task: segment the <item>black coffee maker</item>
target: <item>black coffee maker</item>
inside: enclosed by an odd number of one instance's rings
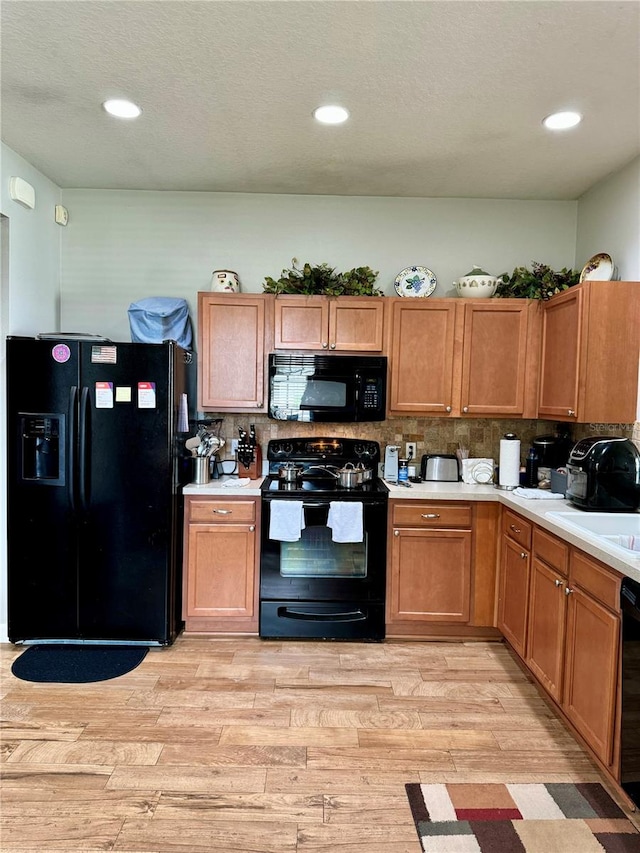
[[[562,423],[557,423],[555,434],[536,436],[532,441],[532,446],[536,452],[539,468],[555,469],[566,466],[571,451],[574,444],[569,425]]]

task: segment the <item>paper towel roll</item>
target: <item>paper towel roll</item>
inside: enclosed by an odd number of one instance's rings
[[[500,442],[499,473],[499,485],[506,488],[514,488],[519,486],[520,452],[520,442],[514,434],[507,433]]]

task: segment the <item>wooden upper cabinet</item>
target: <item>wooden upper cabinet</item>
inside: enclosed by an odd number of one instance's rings
[[[638,392],[638,364],[640,353],[640,282],[588,281],[543,303],[540,379],[537,416],[576,422],[612,422],[629,423],[635,421]]]
[[[578,407],[578,378],[580,367],[583,315],[582,307],[585,291],[578,286],[553,298],[543,306],[540,379],[538,415],[564,419],[576,419]]]
[[[275,298],[275,329],[274,344],[276,349],[366,352],[382,352],[384,343],[384,315],[385,303],[382,298],[364,297],[284,296]]]
[[[537,361],[537,305],[528,300],[495,300],[470,300],[464,306],[464,329],[462,363],[461,414],[466,415],[487,415],[535,417]]]
[[[220,294],[203,292],[198,294],[198,405],[204,411],[266,411],[265,363],[271,339],[271,325],[273,297],[269,295],[237,294]]]
[[[389,398],[389,413],[437,414],[443,416],[466,416],[535,417],[539,344],[539,306],[530,300],[496,299],[477,300],[437,299],[430,302],[400,298],[391,300],[390,342],[388,348],[390,356],[391,386]]]
[[[456,343],[460,303],[454,300],[437,299],[432,302],[421,300],[397,298],[391,301],[390,339],[389,352],[391,366],[388,410],[390,414],[401,414],[407,412],[448,416],[454,412],[454,350]]]

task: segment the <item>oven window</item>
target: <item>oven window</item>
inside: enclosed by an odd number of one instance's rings
[[[361,578],[365,578],[367,574],[367,534],[365,533],[364,541],[356,543],[336,543],[332,541],[332,530],[325,526],[311,526],[304,529],[300,539],[295,542],[280,542],[280,574],[284,577]]]

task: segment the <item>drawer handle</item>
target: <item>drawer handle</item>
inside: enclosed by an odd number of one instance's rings
[[[251,525],[249,528],[250,533],[255,531],[255,525]]]
[[[399,536],[399,530],[395,529],[397,530],[394,530],[394,536]]]
[[[526,559],[528,555],[527,554],[526,552],[520,552],[520,558],[522,559]]]
[[[328,342],[322,342],[322,348],[324,349],[328,348]]]
[[[567,412],[568,416],[575,416],[576,414],[575,410],[569,408]]]
[[[565,595],[567,595],[567,596],[573,593],[575,591],[571,588],[566,586],[565,591]]]
[[[438,513],[429,513],[425,514],[421,514],[421,517],[427,519],[436,519],[440,518],[440,514]]]
[[[450,413],[452,411],[452,407],[449,405],[447,406],[446,407],[446,412]]]
[[[336,343],[331,343],[330,345],[330,349],[333,350],[337,349],[336,348]]]
[[[516,533],[521,533],[521,529],[516,527],[515,526],[514,524],[510,524],[510,529]]]
[[[556,578],[554,582],[556,587],[560,587],[563,585],[563,581]]]
[[[464,405],[463,410],[464,413],[468,413],[469,411],[469,407]]]
[[[232,514],[233,510],[219,509],[213,509],[212,512],[214,514],[220,514],[225,515]]]

